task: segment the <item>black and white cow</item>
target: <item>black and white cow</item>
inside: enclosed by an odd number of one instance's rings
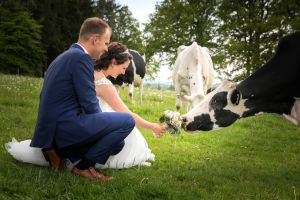
[[[140,97],[140,104],[142,101],[142,96],[144,80],[145,75],[146,71],[146,65],[144,57],[134,50],[129,50],[130,53],[133,57],[133,59],[126,70],[124,75],[120,74],[115,80],[113,77],[108,77],[114,85],[122,86],[123,85],[128,84],[129,86],[128,92],[129,94],[131,103],[135,102],[134,101],[133,93],[134,91],[134,86],[138,86],[139,87]]]
[[[274,56],[258,70],[246,79],[238,84],[227,82],[223,82],[223,84],[206,96],[204,100],[199,104],[183,116],[184,125],[184,129],[188,131],[194,131],[198,130],[203,131],[214,130],[226,127],[232,124],[238,119],[254,115],[261,112],[281,114],[296,125],[300,127],[300,31],[282,38],[279,43]]]

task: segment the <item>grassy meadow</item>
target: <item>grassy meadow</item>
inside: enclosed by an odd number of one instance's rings
[[[113,175],[114,179],[108,182],[96,182],[77,177],[66,171],[54,172],[46,168],[18,162],[11,157],[5,149],[5,143],[9,142],[13,136],[18,140],[30,139],[33,135],[37,114],[39,93],[42,85],[42,79],[0,74],[0,199],[136,199],[140,200],[159,199],[278,199],[300,200],[300,131],[293,125],[285,120],[281,116],[273,114],[265,114],[240,120],[230,127],[217,131],[192,133],[194,134],[183,133],[177,137],[166,134],[159,139],[153,138],[151,131],[141,130],[156,158],[151,167],[136,167],[121,170],[111,169],[102,170],[104,174]],[[121,95],[125,102],[134,112],[151,121],[157,121],[161,113],[167,109],[174,109],[174,91],[162,91],[145,88],[143,97],[144,101],[142,105],[138,104],[138,92],[136,92],[136,105],[130,105],[127,95],[127,89],[121,90]]]

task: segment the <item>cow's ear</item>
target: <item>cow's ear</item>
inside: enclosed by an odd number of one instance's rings
[[[241,97],[241,92],[239,90],[235,89],[231,94],[231,95],[230,99],[232,104],[238,105],[240,101]]]

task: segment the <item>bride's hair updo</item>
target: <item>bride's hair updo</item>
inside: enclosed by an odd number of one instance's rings
[[[96,60],[94,68],[96,71],[109,69],[108,68],[114,58],[116,60],[117,64],[122,64],[126,62],[128,60],[132,60],[132,56],[129,52],[127,46],[117,42],[111,42],[108,47],[108,51],[101,55],[101,57],[97,60]]]

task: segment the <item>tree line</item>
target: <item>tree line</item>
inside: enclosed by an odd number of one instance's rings
[[[70,45],[78,40],[78,35],[81,24],[88,17],[96,16],[106,20],[113,30],[112,41],[118,41],[125,44],[130,48],[143,52],[145,51],[142,42],[142,33],[140,30],[138,21],[133,17],[127,6],[121,6],[114,1],[98,0],[0,0],[0,73],[19,74],[35,76],[42,76],[47,67],[56,56],[70,47]]]
[[[159,52],[168,53],[167,60],[170,64],[175,62],[177,49],[181,44],[188,45],[195,41],[202,46],[206,46],[210,49],[215,68],[221,77],[236,81],[242,80],[254,72],[272,57],[279,39],[285,35],[300,30],[300,0],[295,0],[200,0],[165,0],[156,6],[156,11],[150,16],[150,22],[145,26],[146,40],[149,45],[146,49],[146,57],[151,57]]]
[[[161,64],[166,62],[171,68],[176,58],[177,48],[181,45],[189,45],[194,41],[203,46],[209,47],[212,57],[217,72],[225,78],[237,81],[245,78],[255,71],[273,55],[277,42],[282,36],[300,30],[300,0],[204,0],[163,0],[156,4],[155,11],[151,15],[143,30],[127,6],[120,5],[114,0],[0,0],[0,72],[4,73],[21,74],[37,76],[42,76],[48,65],[57,55],[68,48],[72,43],[77,41],[80,25],[86,17],[97,16],[107,21],[113,29],[112,41],[118,41],[125,44],[130,48],[145,53],[147,62],[148,75],[154,77]]]

